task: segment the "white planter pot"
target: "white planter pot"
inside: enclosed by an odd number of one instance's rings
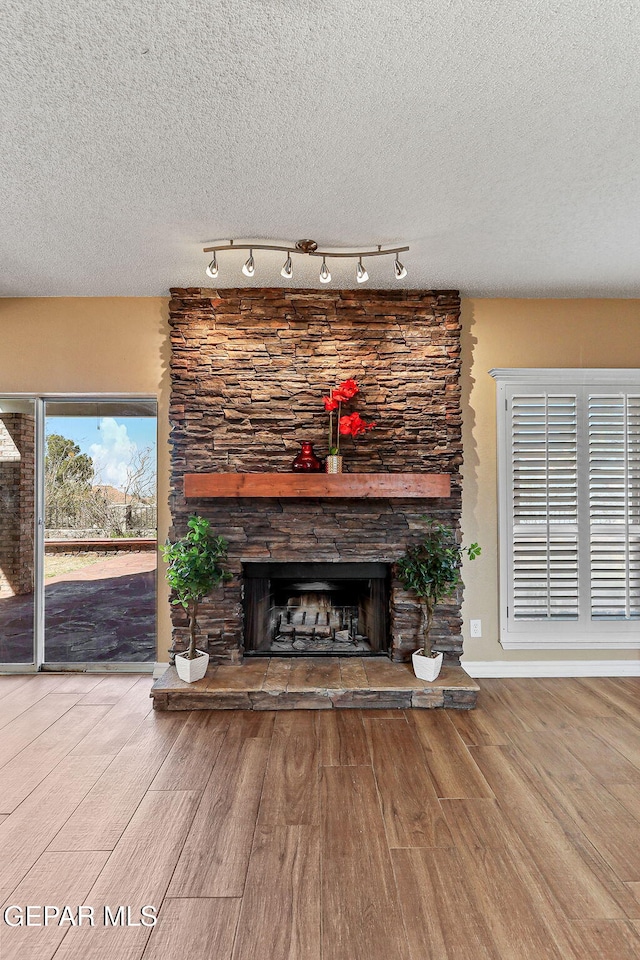
[[[441,652],[434,657],[425,657],[421,651],[415,651],[412,655],[412,660],[415,676],[419,679],[427,681],[432,681],[436,679],[440,672],[443,660],[443,653]]]
[[[209,660],[209,654],[196,649],[197,657],[192,660],[187,659],[184,654],[176,654],[175,659],[175,665],[179,678],[184,681],[190,683],[202,679],[206,673]]]

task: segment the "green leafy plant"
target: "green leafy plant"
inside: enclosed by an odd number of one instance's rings
[[[397,575],[406,590],[413,592],[420,602],[422,614],[422,654],[427,657],[433,656],[430,634],[436,604],[452,593],[460,583],[460,569],[464,558],[475,559],[482,551],[476,542],[464,549],[458,541],[454,530],[426,516],[427,528],[423,538],[420,542],[409,547],[405,553],[397,562],[396,567]]]
[[[188,521],[188,532],[184,537],[174,543],[168,542],[159,548],[164,559],[168,564],[166,579],[176,596],[170,601],[175,605],[181,605],[189,615],[190,640],[186,658],[192,660],[196,658],[196,644],[197,614],[200,601],[216,587],[231,579],[231,575],[225,570],[224,565],[227,559],[228,543],[223,536],[213,536],[209,520],[194,515]]]

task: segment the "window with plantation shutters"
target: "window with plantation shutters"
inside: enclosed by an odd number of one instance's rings
[[[529,370],[492,370],[498,385],[498,429],[500,544],[501,640],[504,647],[640,647],[640,370]]]

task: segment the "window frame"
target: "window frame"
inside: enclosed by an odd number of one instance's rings
[[[586,391],[625,395],[631,393],[640,395],[640,369],[611,368],[494,368],[489,371],[497,385],[497,469],[500,644],[506,649],[640,649],[640,619],[626,620],[595,620],[585,617],[585,597],[579,598],[581,612],[578,620],[517,620],[508,616],[513,597],[513,482],[511,449],[513,435],[509,401],[518,393],[533,394],[546,392],[581,396]],[[589,555],[590,518],[578,513],[578,541],[579,567]],[[588,438],[586,434],[584,401],[578,399],[577,456],[579,470]],[[579,570],[579,583],[584,584],[584,575]]]

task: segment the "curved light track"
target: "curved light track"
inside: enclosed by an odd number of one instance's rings
[[[293,275],[293,265],[290,255],[297,254],[323,258],[320,274],[320,283],[330,283],[331,276],[326,267],[326,259],[354,259],[358,261],[356,276],[359,283],[366,282],[368,275],[361,263],[362,257],[377,257],[395,254],[394,269],[394,277],[399,280],[407,275],[406,267],[399,261],[398,254],[410,250],[409,246],[388,247],[384,249],[379,245],[374,250],[319,250],[316,241],[305,239],[288,244],[276,243],[258,243],[230,240],[214,242],[202,249],[206,253],[213,253],[213,257],[206,269],[207,277],[217,278],[219,267],[217,256],[219,252],[233,250],[249,250],[249,257],[243,266],[242,271],[246,276],[253,276],[255,271],[253,252],[262,250],[287,253],[287,258],[280,274],[287,279],[291,279]]]

